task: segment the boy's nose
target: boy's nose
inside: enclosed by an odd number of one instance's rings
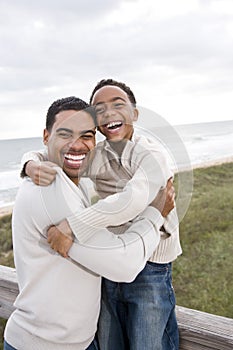
[[[105,109],[104,117],[107,118],[112,116],[115,115],[116,111],[110,106]]]
[[[112,118],[116,113],[112,108],[107,108],[109,109],[106,109],[103,116],[104,122],[104,123]]]

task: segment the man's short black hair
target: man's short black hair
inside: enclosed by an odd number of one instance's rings
[[[49,108],[46,117],[46,129],[50,132],[52,128],[56,118],[56,116],[59,112],[67,110],[74,110],[79,111],[84,110],[91,115],[96,125],[95,114],[93,108],[90,107],[90,105],[81,99],[74,96],[69,96],[71,97],[67,97],[59,99],[53,102]]]
[[[93,97],[96,92],[97,91],[101,88],[105,86],[116,86],[125,91],[131,103],[136,107],[136,99],[132,91],[127,85],[122,82],[117,81],[112,79],[103,79],[99,82],[98,82],[93,91],[90,98],[90,104],[92,103]]]

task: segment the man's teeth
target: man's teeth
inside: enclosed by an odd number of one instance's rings
[[[111,122],[106,125],[106,126],[108,129],[120,127],[122,124],[122,122],[117,121],[115,122]]]
[[[80,161],[84,159],[85,158],[85,154],[76,155],[70,154],[65,154],[65,158],[69,160],[76,161]]]

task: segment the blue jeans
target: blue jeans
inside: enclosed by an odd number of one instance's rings
[[[93,341],[86,350],[98,350],[99,349],[97,343],[96,339],[93,340]]]
[[[95,340],[94,340],[87,349],[88,350],[98,350],[98,347]],[[16,349],[10,345],[5,341],[4,342],[4,350],[18,350]]]
[[[98,328],[98,338],[100,350],[178,350],[179,346],[179,338],[178,329],[175,312],[175,297],[172,285],[171,268],[171,263],[167,264],[160,264],[148,262],[143,270],[132,283],[118,283],[103,279],[102,292],[102,302]]]
[[[17,349],[13,347],[4,340],[4,350],[17,350]]]

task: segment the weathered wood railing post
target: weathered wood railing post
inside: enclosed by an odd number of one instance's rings
[[[178,306],[177,305],[176,311],[179,327],[181,338],[180,346],[180,350],[211,350],[228,350],[233,349],[233,319],[214,315],[207,313]]]
[[[233,319],[214,315],[178,306],[176,310],[180,333],[180,350],[233,350]],[[14,269],[0,265],[0,317],[7,319],[14,309],[13,303],[18,293],[18,288],[16,274]]]
[[[0,317],[5,318],[7,319],[13,311],[14,309],[13,304],[16,297],[18,293],[18,287],[15,269],[8,267],[0,265]]]

